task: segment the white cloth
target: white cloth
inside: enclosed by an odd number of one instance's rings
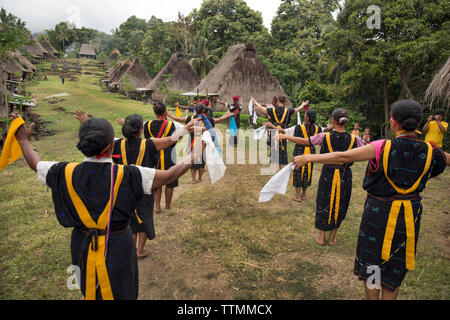
[[[155,169],[137,166],[141,174],[142,178],[142,187],[145,195],[152,195],[153,181],[156,173]],[[46,178],[49,171],[53,165],[57,164],[57,162],[45,161],[40,161],[37,165],[37,179],[42,185],[46,185]],[[83,162],[108,163],[112,163],[112,158],[106,158],[96,159],[94,156],[89,158],[85,158]]]
[[[202,141],[206,143],[205,154],[205,161],[207,165],[210,178],[213,185],[223,178],[224,175],[227,168],[224,163],[222,158],[219,153],[212,139],[210,131],[205,131],[202,136]]]
[[[250,99],[249,105],[248,107],[249,113],[252,117],[252,123],[253,125],[257,125],[257,115],[255,111],[253,109],[253,99]]]
[[[263,126],[259,128],[254,131],[254,135],[253,136],[254,140],[258,140],[262,139],[265,133],[266,133],[266,128],[267,130],[266,126]]]
[[[301,125],[302,124],[301,120],[300,113],[299,111],[297,114],[297,125]]]
[[[173,123],[175,127],[175,132],[176,132],[184,128],[185,127],[181,124],[175,121],[173,121]]]
[[[293,136],[295,135],[295,132],[296,126],[295,126],[284,130],[286,135]]]
[[[276,194],[281,194],[285,195],[286,193],[292,171],[295,169],[295,165],[291,163],[284,168],[280,171],[274,176],[272,178],[263,188],[260,192],[259,202],[267,202],[271,200]]]

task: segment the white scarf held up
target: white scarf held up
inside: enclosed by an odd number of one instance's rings
[[[260,192],[259,202],[267,202],[271,200],[276,194],[281,194],[285,195],[286,193],[292,171],[295,169],[295,165],[292,162],[280,171],[274,176],[272,178],[263,188]]]

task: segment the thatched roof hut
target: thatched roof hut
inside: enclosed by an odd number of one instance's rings
[[[134,89],[146,87],[152,80],[152,79],[146,70],[142,65],[139,58],[135,58],[120,78],[119,85],[121,87],[128,86],[132,86]]]
[[[10,53],[7,53],[7,57],[8,57],[5,65],[5,69],[7,76],[7,80],[19,80],[23,75],[23,73],[27,73],[29,71],[23,67],[14,57],[12,53],[8,52]],[[4,64],[0,63],[0,69],[3,73],[3,65]],[[17,75],[19,75],[19,79],[18,79]]]
[[[11,56],[15,58],[23,67],[29,73],[34,73],[37,69],[35,65],[33,64],[24,56],[22,54],[19,50],[16,49],[14,52],[10,52]]]
[[[94,49],[92,45],[88,44],[82,44],[79,52],[78,57],[81,58],[96,59],[96,54]]]
[[[428,88],[425,93],[425,99],[429,104],[431,108],[436,107],[438,108],[440,106],[447,109],[449,108],[450,94],[450,57],[443,67],[436,75]]]
[[[32,36],[31,35],[30,39],[32,43],[26,46],[25,47],[25,48],[27,52],[31,57],[31,58],[38,59],[48,59],[50,55],[48,51],[41,44],[36,37]]]
[[[271,101],[273,96],[287,96],[287,106],[293,106],[285,92],[277,80],[259,58],[252,43],[246,43],[228,47],[228,51],[219,64],[212,69],[207,76],[192,92],[201,92],[201,95],[205,95],[206,91],[218,93],[220,99],[225,100],[230,100],[232,96],[238,95],[243,101],[243,108],[246,109],[252,95],[261,103],[267,103]]]
[[[158,87],[160,83],[166,81],[166,76],[169,76],[168,84],[167,88],[171,91],[185,92],[193,90],[200,82],[200,79],[197,73],[189,63],[185,57],[182,53],[174,53],[166,65],[150,83],[147,88],[153,91],[152,99],[159,99],[158,94]]]
[[[42,46],[48,51],[51,57],[58,56],[58,52],[52,45],[49,40],[45,39],[42,39],[41,42]]]
[[[121,60],[116,67],[110,73],[111,86],[112,85],[118,85],[120,81],[121,76],[126,72],[129,67],[130,67],[131,63],[130,61],[125,59],[126,60]]]
[[[120,51],[116,48],[111,52],[111,53],[108,58],[108,60],[118,60],[121,55]]]

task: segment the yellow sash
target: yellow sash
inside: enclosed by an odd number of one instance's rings
[[[333,178],[331,194],[330,201],[330,207],[328,224],[332,223],[331,222],[333,208],[333,204],[335,204],[335,214],[334,218],[337,225],[340,203],[341,185],[341,178],[339,169],[335,169]],[[327,145],[330,153],[334,152],[332,146],[330,137],[331,135],[330,133],[326,133],[326,139]],[[351,135],[351,141],[349,146],[348,151],[352,149],[356,138],[354,135]],[[338,164],[341,165],[343,164]],[[336,202],[335,200],[336,197]]]
[[[165,149],[161,150],[160,151],[160,159],[161,169],[159,170],[165,170]],[[165,138],[168,136],[173,123],[172,121],[169,121],[165,130],[165,131],[161,137],[161,138]],[[151,122],[150,120],[148,126],[149,132],[152,138],[155,138],[150,129]]]
[[[306,181],[310,182],[311,178],[312,170],[312,164],[310,163],[307,164],[308,170],[308,180]],[[306,127],[303,125],[301,125],[302,132],[305,139],[308,139],[308,136],[306,131]],[[304,153],[305,154],[311,154],[311,150],[310,146],[305,146]],[[307,166],[303,166],[302,169],[301,174],[302,179],[304,174],[305,168]],[[316,135],[318,132],[318,127],[316,127],[316,131],[314,135]]]
[[[141,139],[141,143],[139,153],[137,160],[135,164],[136,166],[140,166],[142,163],[143,159],[145,155],[146,147],[146,141],[145,139]],[[128,165],[127,157],[126,152],[126,139],[123,139],[121,142],[121,153],[123,165]]]
[[[135,210],[135,214],[138,221],[138,224],[142,224],[143,222],[139,216],[137,212],[137,210]]]
[[[96,249],[91,242],[89,249],[86,268],[86,300],[96,300],[96,289],[97,277],[99,284],[103,300],[114,300],[112,291],[106,266],[105,257],[106,235],[98,235],[98,247]],[[107,205],[101,214],[97,223],[92,218],[86,207],[72,185],[72,178],[74,170],[79,164],[71,163],[66,166],[65,173],[66,183],[69,195],[80,218],[85,227],[89,229],[106,230],[111,209],[111,201],[108,201]],[[118,166],[118,171],[114,191],[114,199],[113,208],[117,199],[117,195],[123,178],[124,170],[124,166]]]
[[[395,232],[398,216],[403,205],[404,209],[404,213],[407,239],[406,244],[406,268],[412,271],[415,267],[415,224],[411,200],[397,200],[393,202],[389,215],[382,247],[382,259],[385,261],[389,261],[391,256],[391,250],[392,242]],[[398,193],[403,195],[410,194],[416,191],[423,177],[429,170],[431,165],[433,148],[427,141],[428,151],[426,163],[422,174],[413,186],[407,190],[402,189],[395,185],[392,180],[388,176],[387,172],[388,170],[389,156],[391,148],[391,141],[387,140],[385,144],[383,158],[383,163],[385,176],[391,185]]]
[[[288,109],[289,108],[285,108],[283,115],[281,119],[281,121],[279,121],[275,111],[275,108],[273,108],[272,111],[277,128],[282,128],[281,126],[282,122],[283,124],[287,115]],[[284,147],[282,143],[281,146],[281,147],[284,152]],[[277,146],[275,146],[276,151],[277,150]]]

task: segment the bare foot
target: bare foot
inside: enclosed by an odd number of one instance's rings
[[[295,197],[293,197],[292,200],[293,200],[300,203],[302,202],[302,199]]]
[[[142,259],[148,256],[149,254],[149,252],[145,250],[143,250],[143,251],[139,253],[138,251],[137,256],[139,259]]]
[[[324,246],[325,244],[324,238],[323,240],[320,236],[319,234],[318,236],[316,236],[315,240],[319,245]]]
[[[336,243],[336,239],[328,239],[328,243],[330,246],[334,246]]]
[[[160,213],[161,211],[161,209],[159,208],[155,208],[154,211],[156,213]]]

